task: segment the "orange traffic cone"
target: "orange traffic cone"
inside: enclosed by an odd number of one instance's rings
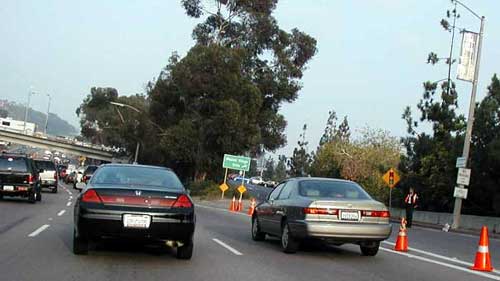
[[[229,211],[233,211],[232,212],[236,211],[236,207],[235,196],[233,196],[232,200],[229,207]]]
[[[406,222],[405,218],[402,218],[401,223],[401,224],[398,235],[394,250],[398,251],[407,252],[408,250],[408,243],[406,226]]]
[[[489,247],[488,230],[486,226],[483,226],[481,231],[479,244],[478,249],[476,254],[474,266],[470,268],[478,271],[486,271],[490,272],[493,271],[493,266],[492,268],[491,263],[489,251]]]
[[[250,216],[252,216],[255,210],[256,204],[255,198],[252,198],[251,200],[251,204],[250,206],[247,214]]]
[[[237,211],[239,212],[243,210],[243,204],[240,196],[237,206]]]

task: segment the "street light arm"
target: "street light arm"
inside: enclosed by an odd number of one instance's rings
[[[481,20],[482,20],[483,17],[482,17],[477,14],[472,10],[464,4],[458,0],[452,0],[457,3],[466,9],[476,17]]]
[[[138,113],[143,113],[140,110],[130,105],[116,102],[110,102],[110,104],[122,107],[126,107],[131,109],[137,112]]]

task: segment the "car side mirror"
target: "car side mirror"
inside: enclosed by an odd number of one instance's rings
[[[76,182],[75,189],[76,189],[80,191],[84,189],[86,186],[86,184],[82,182],[78,182],[77,184]]]

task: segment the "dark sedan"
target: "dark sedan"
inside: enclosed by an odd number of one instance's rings
[[[105,238],[128,238],[160,242],[177,248],[177,259],[190,259],[193,251],[193,237],[195,226],[195,217],[194,206],[190,197],[174,172],[167,168],[151,166],[120,164],[109,164],[99,167],[82,191],[75,205],[74,218],[75,222],[74,227],[73,250],[74,254],[87,254],[89,241]]]
[[[283,250],[287,253],[292,253],[297,250],[301,241],[308,239],[319,239],[337,245],[348,243],[358,244],[364,255],[373,256],[377,254],[381,240],[387,239],[391,232],[391,225],[389,221],[390,214],[385,205],[372,199],[358,184],[350,181],[321,178],[294,178],[281,183],[271,192],[266,200],[257,206],[252,219],[252,238],[257,241],[264,239],[266,234],[280,237]]]

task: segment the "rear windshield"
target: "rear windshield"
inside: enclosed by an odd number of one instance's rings
[[[171,171],[163,169],[144,167],[118,166],[104,166],[92,177],[91,184],[103,184],[118,185],[143,186],[162,187],[172,189],[183,189],[183,186],[177,176]]]
[[[357,199],[361,200],[370,199],[370,197],[360,186],[356,184],[351,182],[347,182],[327,180],[306,180],[299,183],[299,195],[305,197],[317,199],[317,198],[324,199]]]
[[[49,161],[35,161],[37,166],[39,169],[43,169],[45,171],[55,171],[55,164],[53,162]]]
[[[89,166],[85,169],[84,174],[87,175],[91,175],[97,170],[98,166]]]
[[[27,167],[27,163],[25,159],[26,158],[6,157],[0,157],[0,171],[24,172],[28,171]]]

